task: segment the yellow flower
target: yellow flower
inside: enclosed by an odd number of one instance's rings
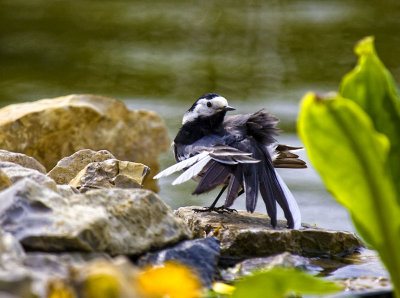
[[[143,269],[143,271],[138,275],[137,282],[142,294],[148,297],[158,297],[181,298],[193,298],[200,297],[202,293],[202,287],[198,277],[186,266],[173,262],[167,262],[161,266],[149,266]]]

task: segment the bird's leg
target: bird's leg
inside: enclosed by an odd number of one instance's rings
[[[221,190],[212,204],[208,207],[206,207],[202,209],[193,209],[194,212],[208,212],[215,211],[218,213],[230,212],[227,209],[229,208],[224,208],[223,206],[219,207],[215,207],[219,199],[228,186],[226,184]]]

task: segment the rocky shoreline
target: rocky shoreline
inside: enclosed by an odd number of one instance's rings
[[[279,222],[277,229],[271,229],[267,215],[256,212],[252,214],[242,211],[228,214],[206,213],[193,213],[193,206],[172,211],[154,191],[157,187],[151,178],[159,170],[158,155],[169,148],[166,126],[155,113],[146,111],[129,111],[122,102],[104,97],[85,95],[73,95],[64,97],[8,106],[0,110],[0,225],[0,294],[6,294],[10,297],[45,297],[57,288],[67,289],[78,296],[85,296],[82,286],[97,272],[110,272],[120,283],[122,297],[141,296],[135,290],[125,287],[128,276],[136,276],[139,268],[172,260],[185,264],[197,272],[204,287],[208,288],[216,281],[231,282],[255,270],[279,266],[300,268],[316,275],[329,276],[345,285],[347,291],[386,290],[391,288],[390,281],[376,254],[364,248],[362,241],[353,233],[320,229],[306,224],[299,230],[286,230],[284,221]]]

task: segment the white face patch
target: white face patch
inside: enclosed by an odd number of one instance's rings
[[[193,110],[189,111],[186,112],[183,117],[182,124],[192,121],[201,116],[205,117],[210,116],[219,112],[224,108],[228,106],[228,102],[227,101],[224,97],[220,96],[210,99],[203,98],[197,101],[196,105]]]

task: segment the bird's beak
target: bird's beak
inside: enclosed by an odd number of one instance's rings
[[[237,109],[233,107],[232,107],[228,105],[228,106],[223,107],[223,110],[226,111],[232,111]]]

